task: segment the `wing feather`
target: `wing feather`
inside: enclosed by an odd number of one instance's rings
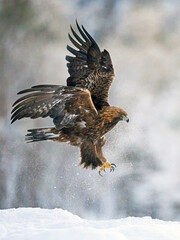
[[[87,49],[85,48],[89,46],[88,43],[84,42],[78,35],[74,30],[71,25],[70,29],[71,28],[72,33],[78,42],[82,44],[82,48],[83,46],[85,51]]]
[[[39,85],[31,88],[23,90],[18,94],[26,94],[26,95],[18,99],[13,105],[11,120],[12,123],[17,120],[28,117],[34,119],[40,117],[44,118],[48,116],[52,118],[55,125],[58,130],[64,127],[71,127],[75,125],[77,121],[85,121],[88,125],[90,119],[93,120],[97,116],[97,112],[93,104],[89,91],[76,87],[63,86],[55,85]]]
[[[94,105],[99,111],[104,105],[108,105],[108,95],[109,89],[114,77],[114,72],[111,60],[109,53],[105,50],[101,52],[96,42],[83,26],[80,27],[76,20],[76,25],[79,32],[80,36],[77,34],[71,26],[71,30],[73,37],[69,34],[68,35],[71,42],[77,49],[77,50],[67,45],[67,50],[75,56],[75,57],[70,56],[66,56],[66,60],[68,61],[67,65],[70,76],[67,80],[67,86],[75,86],[79,87],[86,88],[90,91]]]

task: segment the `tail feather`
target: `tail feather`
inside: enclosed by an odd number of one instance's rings
[[[59,136],[59,134],[57,134],[53,133],[53,129],[55,128],[40,128],[38,129],[30,129],[29,128],[28,133],[25,138],[26,142],[30,143],[31,142],[36,142],[40,141],[51,140],[55,141],[58,140]]]

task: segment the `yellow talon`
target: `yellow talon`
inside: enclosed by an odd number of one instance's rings
[[[105,171],[106,168],[110,168],[112,172],[113,170],[114,172],[114,168],[117,166],[114,164],[110,164],[109,162],[105,162],[101,167],[99,171],[99,175],[103,176],[101,174],[102,171]]]
[[[104,168],[112,168],[111,164],[109,162],[105,162],[100,169],[100,173],[101,172],[104,170],[106,169]]]

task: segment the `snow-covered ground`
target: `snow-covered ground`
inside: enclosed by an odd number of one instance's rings
[[[146,217],[140,218],[130,217],[122,219],[97,221],[87,220],[83,219],[64,210],[60,209],[55,209],[51,210],[35,208],[21,208],[17,209],[0,210],[0,239],[17,240],[45,240],[49,239],[56,240],[97,240],[180,240],[180,222],[167,222]]]

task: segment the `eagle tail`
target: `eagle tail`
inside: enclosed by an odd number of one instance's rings
[[[29,128],[28,133],[25,138],[26,142],[30,143],[31,142],[35,142],[48,140],[57,141],[59,139],[59,135],[54,133],[54,128],[39,128],[37,129],[30,129]]]

